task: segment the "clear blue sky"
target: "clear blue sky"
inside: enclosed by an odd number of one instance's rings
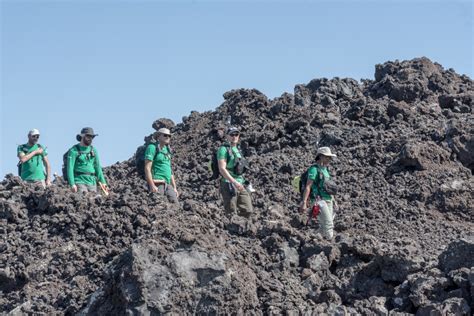
[[[60,172],[63,153],[75,143],[75,136],[83,126],[92,126],[101,135],[94,140],[104,165],[128,159],[151,131],[151,122],[158,117],[169,117],[177,123],[192,110],[203,111],[212,110],[223,101],[222,93],[235,88],[256,88],[272,98],[293,90],[295,83],[306,83],[313,78],[332,77],[373,78],[374,65],[389,60],[426,56],[462,74],[473,75],[473,9],[470,1],[334,1],[330,2],[302,1],[219,2],[187,1],[169,2],[147,1],[2,1],[1,5],[1,137],[0,180],[7,173],[16,173],[16,146],[26,141],[27,130],[38,127],[42,134],[39,142],[47,146],[54,171]]]

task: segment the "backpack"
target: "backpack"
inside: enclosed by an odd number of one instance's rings
[[[324,191],[330,195],[335,195],[338,191],[338,187],[335,182],[329,179],[325,179],[324,183],[321,188],[322,179],[324,179],[324,175],[316,165],[313,165],[304,172],[299,176],[295,177],[292,182],[293,187],[295,188],[300,195],[301,200],[302,199],[307,182],[308,178],[308,172],[311,167],[315,166],[318,170],[318,182],[317,186]],[[313,194],[313,189],[311,186],[309,196],[311,197]]]
[[[214,180],[219,178],[220,174],[219,170],[217,157],[217,153],[220,147],[222,146],[226,147],[228,155],[230,156],[234,156],[234,152],[232,151],[231,146],[227,143],[225,143],[217,148],[217,149],[212,152],[214,152],[208,166],[212,174],[210,178],[210,180]],[[248,163],[246,159],[242,157],[236,157],[235,160],[233,173],[237,175],[241,175],[245,173],[248,169]],[[239,149],[238,147],[239,151],[240,153],[240,147]]]
[[[219,178],[220,174],[218,165],[217,154],[218,151],[221,146],[219,146],[215,151],[214,149],[213,154],[208,167],[212,174],[211,175],[210,180],[214,180]],[[235,155],[233,153],[230,145],[226,143],[226,144],[221,145],[225,147],[226,147],[228,155],[231,156]]]
[[[314,165],[306,169],[301,175],[294,178],[292,182],[292,185],[299,194],[301,199],[303,198],[304,191],[307,183],[308,177],[308,172],[311,167],[316,166]],[[318,172],[319,177],[319,181],[317,182],[321,183],[322,177],[325,176],[321,173],[323,172]],[[308,196],[312,196],[313,192],[312,186],[310,189],[310,195]]]
[[[69,153],[71,149],[68,150],[68,151],[63,154],[63,158],[62,175],[63,178],[66,183],[70,183],[68,181],[68,159]],[[87,154],[91,156],[91,157],[95,157],[95,152],[93,147],[91,144],[91,149],[90,151],[86,153],[86,152],[80,150],[79,143],[72,147],[75,147],[78,153],[78,157],[77,155],[76,160],[82,154]]]
[[[137,171],[137,172],[141,177],[145,178],[145,154],[147,147],[151,144],[155,144],[156,148],[156,152],[153,158],[153,161],[159,153],[160,153],[161,149],[159,145],[159,142],[155,142],[151,141],[146,143],[138,148],[135,154],[135,163]],[[172,155],[172,151],[170,146],[167,146],[169,151],[170,155]]]
[[[22,177],[21,176],[22,163],[20,160],[17,165],[18,172],[18,176]],[[27,149],[25,145],[22,145],[21,150],[25,155],[28,153],[29,149],[28,147]],[[44,151],[44,147],[42,145],[38,144],[38,147],[43,149]]]

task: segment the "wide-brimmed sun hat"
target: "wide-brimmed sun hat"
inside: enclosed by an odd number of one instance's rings
[[[319,147],[317,151],[316,156],[321,155],[332,157],[336,157],[336,155],[332,153],[329,147]]]

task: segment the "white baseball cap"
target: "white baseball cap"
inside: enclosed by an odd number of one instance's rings
[[[28,134],[29,136],[40,135],[40,133],[38,129],[33,129],[31,130],[30,130]]]

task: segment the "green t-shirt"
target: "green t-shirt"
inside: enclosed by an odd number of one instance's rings
[[[155,153],[157,149],[155,144],[149,144],[146,149],[145,154],[145,160],[152,161],[152,166],[151,171],[152,175],[152,179],[157,180],[165,180],[166,184],[170,184],[172,175],[171,160],[172,157],[171,152],[168,146],[166,146],[160,150],[158,154]]]
[[[333,198],[328,193],[324,191],[323,187],[325,179],[329,180],[330,176],[329,172],[327,168],[316,165],[310,168],[308,172],[308,180],[313,180],[312,187],[312,191],[311,200],[314,200],[318,195],[324,200],[330,200]],[[322,173],[322,177],[320,179],[320,172]]]
[[[71,148],[68,153],[68,169],[67,171],[68,181],[71,186],[78,184],[83,184],[91,186],[97,185],[97,178],[102,184],[107,184],[102,172],[98,152],[94,146],[94,156],[91,155],[91,150],[92,146],[82,146],[78,144]]]
[[[33,156],[32,158],[25,162],[21,164],[21,178],[26,181],[36,181],[45,180],[46,176],[45,175],[45,170],[44,165],[43,158],[47,156],[47,152],[46,148],[42,146],[43,150],[43,154]],[[31,146],[28,144],[24,144],[17,147],[17,154],[23,153],[26,155],[39,148],[39,144],[35,144]]]
[[[236,146],[231,147],[232,153],[234,154],[230,155],[228,151],[228,146],[220,146],[217,152],[217,160],[226,160],[226,168],[231,176],[235,179],[238,183],[243,184],[245,180],[244,179],[242,175],[236,175],[234,172],[235,162],[236,158],[242,158],[241,154]],[[223,181],[228,182],[228,180],[223,177],[222,178]]]

